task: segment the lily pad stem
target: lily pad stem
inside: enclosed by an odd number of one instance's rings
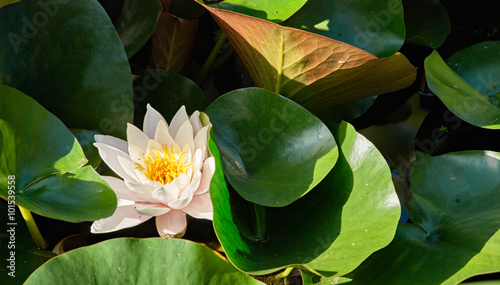
[[[204,80],[210,70],[210,69],[218,54],[226,40],[226,38],[225,34],[221,32],[221,33],[215,45],[204,64],[200,73],[197,79],[198,86],[199,85],[204,81]]]
[[[42,236],[36,224],[30,211],[20,206],[18,206],[20,210],[21,214],[25,221],[29,231],[36,245],[39,249],[43,249],[48,247],[46,242]]]
[[[265,217],[266,219],[265,212],[265,207],[254,203],[255,222],[256,226],[255,231],[256,229],[256,235],[255,239],[258,241],[265,241],[267,240],[265,228]]]
[[[287,267],[285,270],[273,276],[272,279],[274,281],[280,280],[286,278],[287,278],[294,268],[292,267]]]

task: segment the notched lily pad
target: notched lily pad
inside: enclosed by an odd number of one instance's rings
[[[500,153],[488,151],[463,151],[434,157],[418,152],[412,167],[410,177],[412,193],[407,204],[409,217],[413,223],[399,225],[394,239],[389,246],[372,255],[352,273],[346,276],[354,280],[351,284],[456,284],[472,276],[500,271],[500,211],[498,207],[500,200],[499,190],[500,186]]]
[[[246,201],[235,190],[226,187],[222,167],[225,144],[220,146],[221,159],[217,150],[210,146],[217,163],[210,191],[214,209],[214,228],[224,250],[231,262],[241,270],[253,274],[267,274],[288,266],[292,266],[327,276],[341,276],[351,271],[371,254],[387,245],[393,238],[400,212],[399,202],[392,183],[389,168],[381,155],[371,143],[355,131],[353,127],[344,122],[334,130],[335,138],[339,145],[340,151],[338,160],[333,169],[315,188],[299,199],[285,207],[263,207]],[[214,122],[214,131],[218,125]],[[228,136],[233,131],[227,131]],[[256,220],[258,211],[259,221]]]
[[[0,8],[0,83],[13,87],[30,96],[65,123],[69,127],[96,130],[101,133],[125,137],[126,123],[133,120],[133,104],[132,83],[129,64],[121,41],[111,21],[102,6],[95,0],[70,1],[64,0],[43,1],[24,0]]]
[[[406,41],[410,43],[425,46],[436,49],[442,45],[450,33],[451,29],[450,19],[446,10],[439,0],[414,0],[412,1],[404,1],[404,12],[406,31]]]
[[[460,118],[469,123],[480,127],[494,129],[500,129],[500,55],[498,51],[500,48],[500,42],[484,42],[472,46],[461,51],[450,57],[448,64],[443,60],[436,50],[424,60],[427,83],[431,91],[436,94],[451,111]]]
[[[0,105],[0,196],[6,199],[9,195],[7,186],[13,184],[6,178],[14,176],[15,188],[15,203],[32,211],[51,218],[74,222],[91,221],[109,216],[113,213],[116,207],[116,196],[108,185],[94,170],[91,165],[83,167],[87,162],[82,149],[77,140],[61,121],[31,98],[17,90],[0,84],[0,101],[5,103]]]
[[[35,271],[24,284],[53,284],[54,280],[64,284],[78,283],[83,284],[150,284],[154,285],[171,284],[206,284],[210,285],[229,284],[240,284],[257,285],[262,283],[239,271],[230,264],[215,254],[206,247],[188,240],[155,238],[144,239],[123,238],[109,240],[90,246],[79,248],[55,257]]]
[[[244,198],[254,203],[270,207],[282,207],[288,205],[305,194],[321,181],[333,167],[338,157],[338,150],[333,136],[325,125],[317,118],[301,106],[286,98],[267,90],[258,88],[247,88],[230,92],[219,98],[205,110],[213,125],[214,137],[220,149],[225,172],[230,182]]]

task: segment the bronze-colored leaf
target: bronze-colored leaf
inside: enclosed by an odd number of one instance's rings
[[[278,25],[264,20],[224,10],[207,8],[228,38],[244,62],[256,86],[265,88],[288,97],[309,109],[318,109],[365,98],[401,89],[415,82],[416,70],[403,55],[399,53],[387,58],[378,58],[367,52],[351,45],[312,33]]]
[[[180,73],[188,60],[191,53],[198,25],[198,20],[188,20],[179,18],[165,11],[162,11],[158,20],[152,39],[152,52],[154,62],[157,68],[163,69],[171,72]]]

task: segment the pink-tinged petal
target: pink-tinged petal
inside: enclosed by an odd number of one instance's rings
[[[178,198],[180,193],[180,190],[177,185],[174,184],[175,180],[169,184],[163,185],[163,187],[156,189],[153,191],[152,196],[154,199],[159,201],[165,204],[168,204],[169,202]]]
[[[146,152],[146,148],[143,149],[135,145],[131,144],[129,144],[129,154],[130,158],[133,163],[139,163],[144,166],[146,165],[139,159],[143,159],[145,158],[144,155]]]
[[[94,138],[97,143],[102,143],[116,148],[126,153],[128,153],[128,142],[124,140],[112,136],[106,135],[95,135]]]
[[[143,154],[146,150],[149,139],[142,131],[135,126],[129,123],[127,125],[127,139],[129,146],[129,154],[130,152],[130,146],[133,145],[138,147],[142,150]]]
[[[162,115],[152,107],[148,103],[147,105],[147,109],[146,114],[144,119],[143,128],[145,135],[149,137],[148,138],[152,139],[154,138],[156,129],[159,122],[162,121],[168,126],[167,123]]]
[[[196,136],[199,131],[202,127],[202,125],[199,118],[200,113],[199,111],[195,111],[191,116],[190,119],[189,119],[193,127],[193,136]]]
[[[182,232],[186,229],[187,225],[186,213],[180,210],[173,210],[163,215],[156,217],[156,224],[158,232],[161,237],[169,236],[171,237],[177,234]]]
[[[208,125],[199,130],[194,140],[194,144],[196,149],[201,149],[205,152],[207,148],[208,140],[208,133],[210,129],[210,125]]]
[[[152,192],[155,190],[151,187],[138,182],[132,182],[126,181],[125,183],[128,188],[135,194],[140,197],[144,200],[154,203],[157,202],[152,197]]]
[[[199,171],[202,169],[203,165],[203,164],[205,157],[203,157],[203,151],[200,149],[196,149],[194,157],[193,166],[194,167],[192,167],[194,171]]]
[[[114,177],[110,176],[101,176],[109,185],[115,193],[118,199],[123,199],[131,201],[143,201],[143,199],[133,193],[126,185],[124,181]]]
[[[117,231],[126,228],[132,227],[142,223],[146,221],[153,216],[148,216],[137,213],[134,207],[134,202],[120,199],[118,201],[118,205],[113,215],[107,218],[101,219],[94,222],[91,227],[91,233],[105,233]]]
[[[117,157],[118,161],[119,162],[123,169],[133,180],[138,181],[140,181],[139,180],[135,172],[135,168],[138,167],[128,159],[123,157]]]
[[[161,145],[165,145],[170,146],[174,144],[175,142],[169,132],[168,127],[164,121],[160,121],[157,126],[156,129],[154,136],[154,140],[156,141]]]
[[[197,195],[205,193],[209,190],[211,180],[215,171],[215,159],[212,157],[210,157],[205,160],[203,167],[202,175],[200,184],[198,188],[195,193],[195,195]]]
[[[206,219],[213,220],[213,207],[209,192],[204,194],[202,195],[197,195],[193,197],[191,203],[184,208],[182,210],[191,216],[195,218],[202,219]]]
[[[170,124],[169,129],[170,135],[174,138],[175,138],[178,131],[181,126],[184,122],[189,121],[189,118],[186,112],[185,106],[182,106],[174,116]]]
[[[168,206],[169,207],[173,209],[180,210],[187,206],[192,200],[193,199],[193,195],[190,195],[186,194],[184,195],[180,195],[182,196],[178,199],[172,201],[167,204]]]
[[[190,150],[194,151],[193,131],[191,123],[189,121],[185,121],[181,126],[178,131],[175,137],[175,141],[179,146],[181,149],[185,150],[187,145],[188,146]]]
[[[191,179],[189,179],[184,173],[180,173],[170,184],[172,185],[178,189],[179,193],[183,192],[186,187],[191,183]]]
[[[135,205],[135,209],[139,214],[151,216],[160,216],[165,214],[171,210],[171,209],[162,204],[144,203],[136,203]]]
[[[122,157],[128,160],[130,156],[126,153],[114,147],[101,143],[94,143],[94,146],[98,148],[101,157],[112,170],[125,180],[134,181],[134,179],[127,174],[119,162],[117,157]]]
[[[190,203],[193,198],[194,192],[198,189],[201,179],[201,175],[198,171],[198,173],[195,173],[193,180],[181,193],[179,199],[174,200],[168,203],[168,205],[170,208],[179,210],[185,207]]]

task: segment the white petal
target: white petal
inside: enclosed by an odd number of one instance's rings
[[[136,212],[134,208],[134,203],[130,201],[119,199],[118,201],[118,205],[113,215],[107,218],[101,219],[94,222],[91,227],[91,233],[104,233],[117,231],[121,229],[132,227],[144,222],[151,218],[151,216],[142,215]]]
[[[130,152],[130,145],[134,145],[142,149],[143,154],[146,150],[149,139],[142,131],[135,126],[129,123],[127,125],[127,140],[129,144],[129,154]]]
[[[155,190],[151,187],[138,182],[132,182],[126,181],[125,183],[128,188],[134,193],[138,196],[145,200],[150,202],[155,203],[155,199],[152,198],[152,192]]]
[[[199,131],[202,127],[201,120],[200,122],[199,115],[200,115],[199,111],[195,111],[191,116],[189,120],[190,120],[191,123],[193,128],[193,133],[195,137]]]
[[[185,106],[182,106],[174,116],[170,124],[169,129],[170,134],[172,137],[176,137],[176,135],[180,127],[184,122],[189,120],[189,118],[186,112]]]
[[[201,181],[199,186],[194,195],[206,193],[209,189],[211,180],[215,171],[215,159],[212,157],[210,157],[205,160],[203,167]]]
[[[132,144],[129,144],[129,154],[130,158],[133,163],[140,163],[144,168],[145,164],[139,159],[143,159],[145,158],[144,155],[146,152],[146,148],[144,149]]]
[[[101,157],[112,170],[125,180],[131,181],[135,180],[127,174],[119,162],[117,157],[122,157],[129,160],[130,156],[128,154],[114,147],[101,143],[93,143],[98,149]]]
[[[179,174],[170,184],[174,184],[172,185],[179,189],[179,193],[183,192],[186,187],[190,184],[191,180],[183,173]]]
[[[116,158],[118,159],[118,161],[122,167],[123,169],[133,180],[138,181],[140,181],[139,180],[135,172],[136,167],[137,166],[128,159],[120,156]]]
[[[143,128],[145,135],[152,139],[153,137],[154,139],[156,129],[159,122],[159,121],[163,121],[167,126],[167,123],[162,115],[148,104],[147,105],[147,109],[146,114],[144,119]]]
[[[192,166],[188,168],[186,175],[188,179],[188,181],[192,181],[193,177],[193,174],[196,172],[192,170],[194,169],[193,168]]]
[[[158,216],[163,215],[170,211],[171,209],[162,204],[144,203],[136,203],[135,206],[135,210],[139,213],[144,215],[153,216]]]
[[[151,195],[152,199],[154,199],[167,205],[170,202],[178,199],[182,191],[188,187],[189,183],[188,177],[183,173],[182,173],[170,183],[163,185],[160,183],[161,186],[152,191]]]
[[[156,141],[161,145],[165,145],[170,146],[174,144],[175,142],[169,132],[168,127],[164,121],[160,121],[157,126],[156,129],[154,136],[154,140]]]
[[[181,151],[181,149],[177,143],[175,143],[172,147],[171,145],[172,149],[172,152],[175,154],[179,155]]]
[[[209,192],[204,194],[202,195],[197,195],[193,197],[191,203],[184,208],[182,210],[194,218],[205,219],[213,220],[213,207]]]
[[[208,143],[208,133],[210,129],[210,125],[208,125],[200,129],[200,130],[195,137],[194,141],[195,145],[195,148],[205,148],[206,150]]]
[[[195,156],[194,155],[193,170],[196,171],[201,170],[203,166],[204,159],[206,159],[203,156],[203,151],[200,149],[196,149]]]
[[[114,177],[108,176],[101,176],[109,185],[115,193],[118,199],[123,199],[131,201],[142,201],[143,199],[133,193],[126,185],[123,180],[118,179]]]
[[[168,204],[169,202],[178,198],[180,193],[180,190],[176,184],[176,180],[175,179],[172,183],[164,185],[160,188],[154,190],[152,194],[152,196],[154,199],[159,201],[165,204]]]
[[[128,145],[127,141],[111,136],[107,135],[106,135],[95,135],[94,138],[97,143],[102,143],[116,148],[126,153],[128,153]]]
[[[157,189],[163,187],[164,185],[160,182],[152,180],[147,180],[144,184],[149,186],[153,189]]]
[[[135,172],[140,181],[139,182],[146,185],[146,184],[149,185],[149,181],[152,181],[147,178],[147,177],[141,170],[137,169],[136,168]]]
[[[173,210],[163,215],[156,217],[156,224],[159,235],[163,237],[168,236],[173,236],[184,231],[186,229],[187,225],[186,215],[185,212],[178,210]]]
[[[151,156],[156,157],[156,155],[153,151],[153,149],[161,153],[163,152],[163,148],[161,144],[156,141],[152,139],[150,140],[149,140],[146,153]]]
[[[194,193],[198,188],[200,184],[201,178],[201,173],[197,172],[199,173],[195,173],[193,181],[181,192],[179,199],[174,200],[168,203],[168,206],[173,209],[181,209],[185,207],[190,203],[193,198]]]
[[[178,131],[176,136],[175,137],[175,142],[178,144],[180,148],[184,150],[187,149],[184,147],[188,146],[191,151],[194,151],[195,147],[194,149],[193,131],[191,123],[189,121],[185,121],[181,126]]]

